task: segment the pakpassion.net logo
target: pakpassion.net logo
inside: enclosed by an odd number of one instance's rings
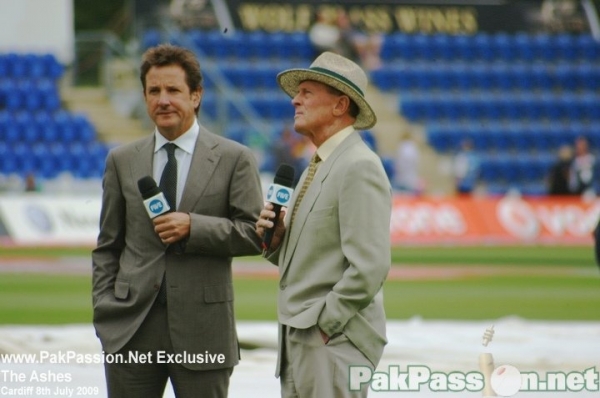
[[[480,371],[465,372],[442,372],[432,371],[428,366],[420,365],[408,365],[404,372],[399,365],[390,365],[386,372],[380,371],[373,372],[368,366],[350,366],[350,391],[358,391],[367,383],[373,392],[418,392],[425,388],[432,392],[460,392],[464,391],[473,392],[483,391],[486,387],[486,376]],[[505,397],[513,396],[520,391],[526,391],[561,392],[600,391],[599,383],[600,373],[593,367],[581,371],[559,372],[546,372],[544,376],[536,372],[520,372],[516,367],[509,365],[502,365],[493,370],[489,379],[491,388],[495,394]]]
[[[479,371],[473,371],[465,373],[460,371],[444,372],[432,371],[428,366],[420,365],[408,365],[405,372],[397,365],[389,365],[387,371],[374,371],[366,366],[351,366],[349,370],[350,386],[351,391],[361,390],[367,384],[373,392],[417,392],[426,387],[430,392],[475,392],[482,391],[483,397],[492,396],[512,397],[520,391],[535,392],[563,392],[600,391],[600,374],[595,367],[588,368],[583,371],[571,371],[567,372],[557,371],[541,374],[537,372],[522,372],[512,365],[505,365],[494,367],[493,355],[489,352],[482,352],[479,356]],[[485,348],[492,341],[494,334],[494,325],[484,331],[482,344]]]

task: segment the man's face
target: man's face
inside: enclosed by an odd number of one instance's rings
[[[299,84],[298,89],[298,94],[291,100],[295,108],[294,125],[295,130],[299,133],[310,137],[314,137],[318,134],[334,120],[333,112],[340,96],[332,94],[324,84],[314,81],[304,81]]]
[[[191,92],[186,82],[185,71],[178,65],[158,66],[151,67],[146,76],[146,88],[144,94],[148,114],[155,124],[162,135],[169,140],[174,140],[188,130],[194,121],[196,116],[195,108],[200,104],[201,90]]]

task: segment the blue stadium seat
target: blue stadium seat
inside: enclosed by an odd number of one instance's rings
[[[484,32],[482,32],[474,36],[472,40],[473,45],[476,59],[485,61],[489,61],[494,60],[496,55],[494,49],[492,39],[490,35]]]
[[[515,58],[520,60],[529,62],[534,60],[536,58],[536,54],[534,46],[531,35],[523,32],[517,32],[513,38],[513,43],[515,54]]]
[[[157,29],[153,29],[149,28],[142,33],[141,46],[144,50],[158,45],[162,43],[163,39],[161,33]]]
[[[436,34],[431,37],[430,41],[430,45],[434,54],[435,60],[440,61],[445,61],[453,59],[456,55],[451,45],[451,40],[449,36],[445,34]]]
[[[600,43],[593,38],[590,34],[582,34],[577,36],[575,40],[579,55],[580,59],[588,61],[597,61],[600,57]]]
[[[17,173],[20,171],[17,159],[12,148],[5,143],[0,141],[0,174],[9,175]]]
[[[556,49],[557,57],[562,60],[571,61],[576,61],[579,57],[576,40],[571,34],[565,33],[560,33],[554,37],[553,42]]]

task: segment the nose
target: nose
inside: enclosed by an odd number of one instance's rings
[[[299,94],[296,94],[291,100],[291,104],[294,106],[299,105],[300,102],[298,98],[299,96]]]
[[[159,96],[158,101],[159,105],[164,106],[164,105],[168,105],[170,102],[170,100],[168,95],[169,94],[164,91],[162,91]]]

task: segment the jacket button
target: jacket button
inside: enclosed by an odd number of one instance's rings
[[[283,284],[281,285],[280,286],[280,290],[285,290],[287,286],[288,285]]]
[[[155,290],[159,290],[160,289],[160,285],[156,284],[153,286]]]

